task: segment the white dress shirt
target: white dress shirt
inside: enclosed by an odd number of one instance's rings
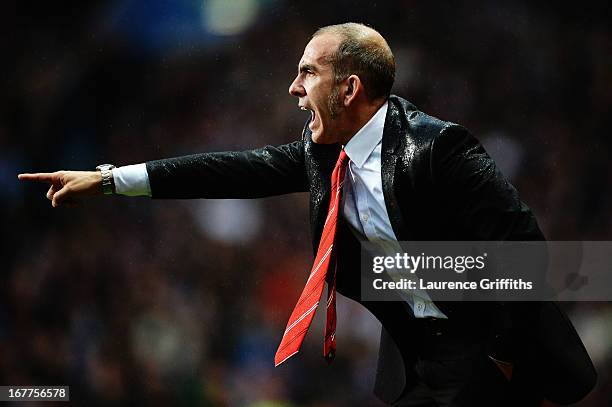
[[[381,152],[383,132],[388,103],[385,103],[377,112],[347,143],[344,149],[350,159],[344,185],[343,204],[343,215],[353,233],[362,241],[366,240],[375,244],[384,253],[391,255],[402,251],[392,228],[385,205],[382,186],[381,165]],[[116,193],[129,196],[146,195],[151,196],[151,192],[145,163],[115,168],[113,171]],[[431,317],[447,318],[431,300],[427,293],[421,290],[410,290],[401,292],[417,318]]]
[[[385,203],[383,193],[381,167],[381,161],[382,139],[388,103],[385,103],[369,121],[349,140],[344,149],[350,159],[344,185],[343,202],[343,214],[353,233],[361,240],[366,240],[375,244],[380,251],[386,255],[393,255],[402,251],[391,225]],[[447,318],[435,305],[424,290],[412,290],[399,292],[411,307],[416,318],[432,317],[441,318]]]

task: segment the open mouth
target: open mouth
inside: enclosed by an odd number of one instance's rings
[[[310,111],[311,115],[310,125],[311,124],[314,122],[315,118],[315,114],[314,110],[307,108],[303,106],[299,106],[301,110],[306,111]]]

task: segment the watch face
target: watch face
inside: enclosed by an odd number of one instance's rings
[[[111,164],[101,164],[96,167],[96,170],[102,171],[105,170],[109,170],[115,168],[115,166]]]

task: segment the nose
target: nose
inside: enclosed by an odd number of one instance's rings
[[[291,84],[289,88],[289,94],[296,97],[301,97],[305,95],[305,90],[301,83],[299,76],[297,76]]]

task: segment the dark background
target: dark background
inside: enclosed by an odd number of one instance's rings
[[[248,148],[298,139],[306,116],[287,91],[308,38],[318,26],[347,21],[368,22],[386,37],[397,58],[397,77],[394,91],[430,114],[466,125],[482,142],[534,211],[548,240],[612,240],[611,150],[612,38],[609,10],[583,2],[562,7],[530,2],[489,2],[343,1],[307,2],[252,0],[218,1],[125,0],[4,4],[1,17],[0,176],[2,283],[0,287],[0,385],[70,385],[74,405],[169,405],[294,406],[379,405],[371,394],[380,325],[354,303],[339,301],[338,356],[331,367],[322,358],[322,315],[318,315],[299,355],[279,368],[273,368],[273,355],[312,260],[307,221],[307,196],[303,194],[250,201],[152,201],[147,198],[112,197],[88,200],[75,209],[53,209],[44,197],[46,186],[18,183],[16,173],[65,169],[92,169],[103,161],[121,165],[196,152]],[[607,303],[564,304],[599,369],[599,386],[580,406],[612,406],[612,307]]]

